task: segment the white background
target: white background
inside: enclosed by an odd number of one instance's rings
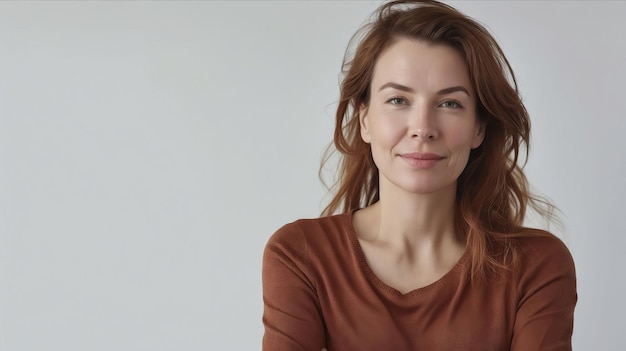
[[[259,350],[262,335],[261,256],[266,239],[279,227],[298,218],[318,216],[327,197],[317,175],[320,157],[331,138],[341,59],[350,36],[380,2],[375,0],[336,2],[140,2],[0,2],[0,351],[47,350]],[[518,77],[522,94],[533,121],[533,148],[527,171],[533,185],[560,207],[567,230],[561,234],[574,255],[578,270],[579,292],[574,339],[575,350],[619,350],[622,346],[626,312],[625,256],[626,142],[626,68],[626,2],[450,1],[455,6],[488,26],[502,45]]]

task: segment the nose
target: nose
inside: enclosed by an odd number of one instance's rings
[[[439,132],[434,114],[427,106],[417,108],[410,116],[408,131],[412,139],[418,139],[424,141],[437,139],[439,136]]]

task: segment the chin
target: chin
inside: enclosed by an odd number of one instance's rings
[[[407,189],[410,193],[418,195],[426,195],[438,193],[445,189],[446,188],[436,187],[413,187],[415,188]]]
[[[419,195],[427,195],[431,194],[440,193],[443,191],[455,191],[455,184],[436,184],[421,183],[417,184],[406,184],[403,186],[398,186],[403,190],[408,193]]]
[[[450,191],[452,192],[456,192],[456,182],[441,182],[440,179],[432,179],[429,181],[426,179],[422,179],[418,182],[412,179],[414,181],[404,182],[403,184],[399,182],[394,184],[397,187],[403,190],[408,193],[419,195],[429,195],[433,194],[446,192]]]
[[[420,195],[426,195],[445,192],[447,191],[456,192],[456,185],[457,183],[455,179],[446,179],[445,175],[424,175],[416,176],[414,173],[406,176],[386,177],[382,174],[380,174],[380,184],[381,190],[385,188],[389,189],[392,192],[396,192]]]

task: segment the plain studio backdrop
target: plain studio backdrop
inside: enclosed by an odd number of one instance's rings
[[[277,228],[300,217],[317,217],[328,197],[317,175],[321,153],[331,140],[341,60],[350,36],[380,2],[371,0],[338,2],[88,1],[0,2],[0,351],[66,350],[259,350],[262,336],[261,256],[266,241]],[[448,2],[486,25],[500,42],[518,77],[520,88],[533,122],[532,148],[527,173],[536,190],[552,199],[562,211],[565,230],[556,233],[569,245],[577,265],[579,297],[575,321],[574,346],[576,350],[618,350],[622,347],[626,312],[625,254],[626,144],[626,74],[626,2],[452,1]]]

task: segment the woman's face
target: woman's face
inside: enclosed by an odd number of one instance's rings
[[[379,170],[381,188],[388,183],[407,192],[425,194],[455,189],[457,180],[468,162],[470,150],[479,147],[484,137],[484,130],[476,117],[476,98],[464,60],[459,53],[449,46],[410,39],[399,39],[382,53],[375,64],[371,85],[369,105],[360,110],[361,138],[371,145],[373,159]]]

